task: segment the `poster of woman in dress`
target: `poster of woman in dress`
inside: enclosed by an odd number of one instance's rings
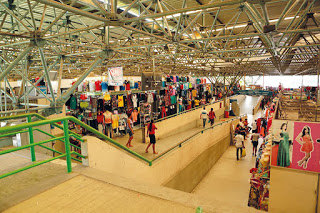
[[[319,163],[320,157],[319,153],[320,149],[320,143],[318,143],[320,136],[320,124],[316,123],[295,122],[294,127],[294,135],[295,141],[294,139],[293,159],[292,168],[311,171],[320,172],[320,165]]]
[[[302,159],[298,161],[298,165],[301,167],[302,165],[305,170],[307,167],[308,162],[311,157],[311,152],[313,152],[314,148],[313,144],[313,140],[311,134],[311,129],[308,125],[304,126],[301,132],[302,133],[299,133],[295,140],[301,145],[301,147],[300,151],[304,153],[305,155]]]
[[[278,152],[277,161],[277,166],[287,167],[290,166],[290,156],[289,149],[290,145],[289,140],[289,135],[287,131],[288,125],[288,123],[283,123],[281,126],[281,131],[279,135],[280,135],[280,140]]]
[[[273,141],[272,154],[271,161],[271,165],[276,166],[287,167],[291,168],[292,158],[292,147],[293,129],[293,125],[294,123],[290,121],[286,121],[274,120],[272,126]]]

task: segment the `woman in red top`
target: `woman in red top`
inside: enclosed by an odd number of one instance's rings
[[[155,125],[153,120],[152,119],[150,124],[148,124],[147,131],[147,136],[149,136],[150,140],[150,142],[147,147],[146,149],[146,153],[148,153],[148,150],[151,144],[153,145],[153,154],[158,154],[155,150],[155,146],[156,140],[155,135],[155,131],[157,128]]]
[[[213,123],[214,125],[215,114],[213,110],[213,108],[211,108],[211,111],[209,113],[209,119],[212,127]]]

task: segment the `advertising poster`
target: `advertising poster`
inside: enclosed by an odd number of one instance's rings
[[[279,166],[284,167],[291,168],[293,160],[293,148],[294,146],[293,141],[294,135],[293,137],[294,127],[294,122],[290,121],[280,120],[274,120],[272,124],[273,143],[271,161],[271,165],[274,166]]]
[[[108,68],[108,85],[111,86],[122,86],[123,84],[123,71],[122,67],[110,67],[112,68]]]
[[[294,132],[293,151],[292,168],[297,169],[318,172],[320,172],[320,130],[320,124],[316,123],[296,122],[294,124]]]

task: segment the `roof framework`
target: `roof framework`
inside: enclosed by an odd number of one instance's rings
[[[187,74],[191,72],[197,75],[207,76],[222,75],[226,76],[253,75],[286,75],[315,74],[319,63],[320,29],[320,1],[312,0],[124,0],[0,0],[0,80],[6,82],[11,79],[21,79],[26,83],[36,76],[49,79],[50,70],[58,71],[60,79],[79,77],[79,81],[66,93],[57,97],[47,97],[53,106],[64,102],[74,90],[78,83],[91,73],[102,74],[111,66],[123,66],[125,75],[140,75],[141,71],[154,69],[167,73]],[[275,30],[265,33],[264,26],[275,25]],[[28,91],[18,98],[17,103],[24,98]],[[52,86],[48,80],[50,91]]]

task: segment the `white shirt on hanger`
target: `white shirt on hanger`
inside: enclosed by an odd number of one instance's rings
[[[91,81],[89,83],[89,91],[91,92],[95,92],[95,82]]]
[[[138,99],[136,94],[133,94],[132,99],[134,109],[135,108],[137,108],[137,105]]]

